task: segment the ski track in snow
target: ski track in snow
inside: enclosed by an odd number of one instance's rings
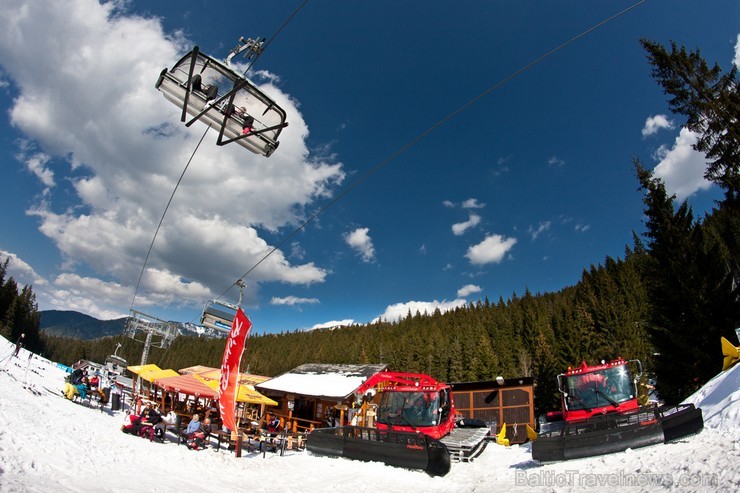
[[[490,442],[482,455],[470,463],[453,463],[451,472],[444,477],[431,477],[422,472],[395,468],[376,462],[367,463],[342,459],[314,456],[306,452],[287,451],[285,456],[244,452],[239,459],[224,449],[192,451],[178,444],[170,432],[164,444],[124,434],[119,431],[124,412],[101,411],[61,398],[64,372],[41,358],[34,357],[29,368],[28,383],[41,391],[39,396],[22,388],[28,354],[23,349],[0,376],[0,492],[180,492],[189,490],[309,493],[327,492],[338,487],[354,492],[505,492],[655,491],[740,492],[740,365],[720,374],[687,400],[703,408],[705,428],[701,433],[670,444],[653,446],[609,455],[541,465],[532,460],[529,444],[505,448]]]

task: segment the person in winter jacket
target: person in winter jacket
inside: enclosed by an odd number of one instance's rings
[[[194,414],[192,419],[189,423],[185,431],[185,435],[187,436],[191,435],[196,432],[199,428],[201,424],[200,421],[199,416],[198,414]]]
[[[80,368],[76,368],[78,369],[73,370],[67,379],[68,382],[74,385],[76,385],[80,383],[85,375],[84,369]]]
[[[141,426],[141,417],[137,415],[133,414],[129,414],[124,418],[124,422],[121,427],[121,431],[128,434],[137,435],[139,430]]]
[[[210,434],[211,430],[211,422],[209,418],[205,418],[198,428],[198,430],[191,434],[186,443],[189,449],[198,450],[204,448],[206,445],[206,441]]]

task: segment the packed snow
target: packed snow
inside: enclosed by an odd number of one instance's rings
[[[212,447],[196,451],[179,445],[170,432],[164,444],[121,433],[120,428],[126,412],[96,409],[61,398],[65,373],[51,362],[23,350],[13,359],[14,345],[0,337],[0,492],[138,492],[226,491],[322,493],[336,487],[344,491],[361,492],[535,492],[606,491],[740,491],[740,364],[718,375],[687,400],[702,408],[706,427],[699,434],[671,443],[591,458],[544,464],[533,462],[529,445],[503,447],[491,442],[480,456],[470,463],[453,463],[451,472],[443,477],[431,477],[423,472],[390,467],[383,464],[315,456],[305,451],[289,450],[284,454],[246,452],[238,459],[234,453]]]

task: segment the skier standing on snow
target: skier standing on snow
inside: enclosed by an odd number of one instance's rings
[[[16,342],[16,345],[13,357],[17,357],[21,348],[23,345],[23,340],[26,334],[22,333]]]

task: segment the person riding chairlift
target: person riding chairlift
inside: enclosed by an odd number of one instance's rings
[[[201,76],[197,74],[192,77],[191,82],[192,89],[201,93],[205,95],[207,101],[212,100],[217,98],[218,92],[218,86],[214,84],[203,84]]]
[[[243,119],[243,126],[242,135],[246,135],[250,133],[253,129],[254,122],[255,118],[247,114],[247,109],[243,106],[238,106],[234,108],[234,114],[238,116]]]

